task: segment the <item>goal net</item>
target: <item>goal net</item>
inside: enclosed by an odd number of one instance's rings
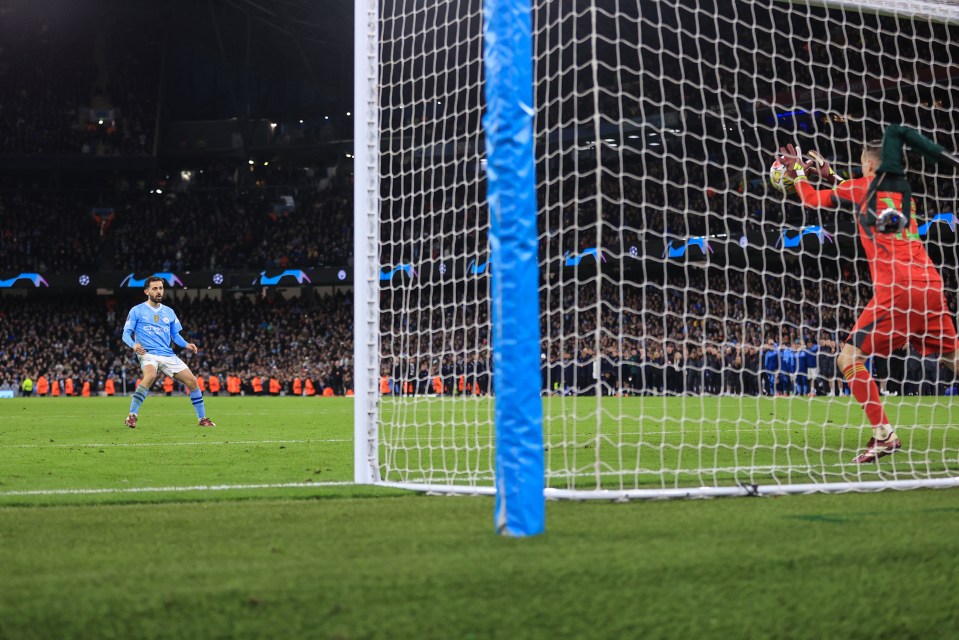
[[[867,362],[903,446],[895,455],[867,465],[852,462],[871,436],[868,420],[837,369],[836,354],[872,294],[872,282],[850,208],[812,210],[771,187],[768,176],[778,148],[788,143],[821,153],[843,179],[859,176],[861,146],[892,124],[907,124],[948,149],[959,148],[959,9],[947,2],[920,1],[568,0],[533,1],[536,182],[545,482],[548,495],[588,498],[696,496],[954,485],[959,474],[958,383],[934,356],[911,347]],[[493,368],[491,280],[499,267],[491,262],[484,134],[483,15],[479,0],[371,2],[357,12],[356,246],[356,454],[357,480],[438,491],[493,493],[496,442],[493,417],[496,388],[516,382],[498,378]],[[921,240],[939,267],[952,313],[956,302],[956,175],[910,152],[906,158]]]

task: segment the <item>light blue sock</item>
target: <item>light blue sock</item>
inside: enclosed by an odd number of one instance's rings
[[[145,400],[149,392],[149,388],[142,385],[139,385],[132,396],[130,409],[130,413],[137,414],[140,407]]]
[[[198,388],[190,392],[190,398],[196,412],[198,419],[201,419],[205,417],[205,410],[202,390]]]

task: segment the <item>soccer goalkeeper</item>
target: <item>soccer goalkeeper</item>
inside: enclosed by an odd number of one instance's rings
[[[913,213],[915,208],[904,169],[903,148],[907,144],[931,160],[941,160],[957,166],[956,157],[910,128],[896,125],[887,128],[881,141],[865,143],[861,153],[862,177],[840,181],[825,159],[811,151],[808,161],[791,145],[780,148],[779,159],[787,168],[787,177],[795,181],[796,191],[805,206],[817,208],[850,205],[854,208],[860,239],[867,257],[875,293],[856,322],[837,358],[837,363],[853,395],[862,407],[873,428],[873,435],[866,448],[853,460],[857,463],[871,463],[894,452],[902,446],[884,410],[879,389],[865,365],[867,358],[873,355],[884,357],[908,343],[924,354],[936,353],[954,373],[959,367],[959,346],[955,327],[944,298],[942,279],[919,237]],[[815,173],[834,186],[829,189],[817,189],[805,179]]]

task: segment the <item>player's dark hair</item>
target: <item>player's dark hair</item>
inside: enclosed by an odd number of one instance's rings
[[[163,278],[154,275],[146,278],[144,285],[144,289],[149,289],[152,283],[157,281],[164,282]]]

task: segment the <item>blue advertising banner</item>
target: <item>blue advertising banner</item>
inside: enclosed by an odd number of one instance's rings
[[[0,288],[31,289],[104,289],[108,290],[143,289],[148,277],[155,276],[162,278],[167,288],[174,289],[208,288],[247,289],[261,287],[352,285],[352,268],[348,267],[264,270],[180,271],[104,272],[12,273],[0,273]]]

